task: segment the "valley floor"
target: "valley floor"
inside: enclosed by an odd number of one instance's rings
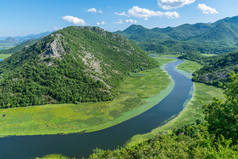
[[[129,119],[140,114],[149,109],[166,97],[173,88],[173,83],[167,73],[160,68],[155,68],[155,69],[144,71],[137,74],[131,74],[129,78],[122,82],[119,88],[120,92],[119,96],[112,101],[106,102],[93,103],[71,104],[49,105],[29,107],[22,108],[2,109],[0,113],[0,136],[2,137],[16,135],[16,136],[27,135],[63,134],[81,132],[91,132],[107,128]],[[157,61],[162,65],[175,60],[164,57],[157,58]]]

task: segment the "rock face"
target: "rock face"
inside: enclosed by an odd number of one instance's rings
[[[40,40],[35,44],[16,53],[0,64],[0,71],[2,75],[0,82],[0,107],[6,107],[25,106],[52,103],[64,103],[87,102],[92,102],[110,100],[117,94],[118,83],[126,77],[129,73],[152,68],[157,66],[156,62],[145,53],[128,40],[119,35],[113,34],[97,27],[69,27],[56,32]]]

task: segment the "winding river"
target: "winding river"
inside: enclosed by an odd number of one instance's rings
[[[78,157],[87,156],[92,153],[92,150],[96,148],[108,149],[112,149],[122,145],[126,143],[131,137],[137,134],[149,133],[153,129],[162,125],[166,121],[172,117],[177,115],[183,108],[184,103],[191,98],[190,90],[191,91],[193,87],[192,80],[177,71],[175,67],[184,61],[178,59],[177,61],[165,65],[165,69],[174,81],[175,85],[173,89],[170,94],[159,103],[149,110],[145,112],[140,115],[115,126],[99,131],[91,133],[82,133],[63,135],[56,135],[34,136],[21,136],[19,137],[15,136],[3,138],[0,139],[0,159],[28,159],[32,158],[39,157],[49,154],[62,154],[71,157]]]

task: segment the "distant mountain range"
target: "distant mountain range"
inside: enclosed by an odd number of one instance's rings
[[[4,49],[0,50],[0,54],[13,54],[18,52],[24,49],[25,48],[27,48],[32,45],[36,43],[39,39],[31,39],[33,40],[28,40],[23,42],[19,44],[16,44],[16,47],[14,43],[14,47],[11,47],[7,49]]]
[[[1,75],[0,86],[0,107],[11,107],[35,105],[39,105],[49,103],[66,103],[89,102],[104,101],[111,100],[118,93],[117,89],[119,82],[129,75],[130,72],[136,72],[147,69],[153,68],[158,66],[157,62],[136,46],[130,41],[119,35],[107,32],[97,27],[78,27],[69,27],[51,34],[37,41],[33,44],[29,46],[19,50],[10,57],[0,63],[0,71]]]
[[[32,34],[24,36],[8,37],[1,37],[0,40],[0,50],[5,50],[11,48],[27,41],[31,40],[35,40],[46,36],[50,34],[52,32],[43,32],[45,33],[36,34]]]
[[[42,37],[44,37],[52,33],[53,32],[42,32],[44,33],[35,34],[31,34],[24,36],[20,36],[6,37],[2,37],[0,38],[0,42],[4,42],[15,43],[19,43],[34,39],[38,39]]]
[[[216,54],[230,52],[234,51],[238,49],[238,16],[234,16],[236,17],[226,18],[218,21],[214,23],[208,23],[186,24],[176,27],[158,28],[148,29],[142,26],[138,25],[132,25],[128,28],[123,31],[119,31],[115,33],[117,33],[122,35],[134,41],[143,49],[147,51],[160,53],[179,52],[191,52],[210,53],[214,53]]]

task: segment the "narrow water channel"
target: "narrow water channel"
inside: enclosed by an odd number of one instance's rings
[[[193,86],[191,79],[190,79],[177,71],[175,67],[184,61],[178,59],[176,62],[169,63],[165,67],[165,69],[172,78],[175,84],[174,88],[169,95],[165,98],[158,104],[154,106],[154,107],[138,116],[112,127],[99,131],[91,133],[83,134],[79,133],[75,134],[61,135],[30,136],[23,136],[17,137],[17,136],[2,138],[0,140],[0,159],[28,159],[32,158],[39,157],[49,154],[60,154],[65,155],[71,157],[76,157],[78,158],[83,156],[87,157],[96,148],[108,149],[112,149],[122,145],[126,143],[131,137],[137,134],[141,134],[150,132],[153,129],[163,124],[167,120],[174,116],[178,115],[179,112],[182,111],[185,101],[191,98],[190,92]]]

